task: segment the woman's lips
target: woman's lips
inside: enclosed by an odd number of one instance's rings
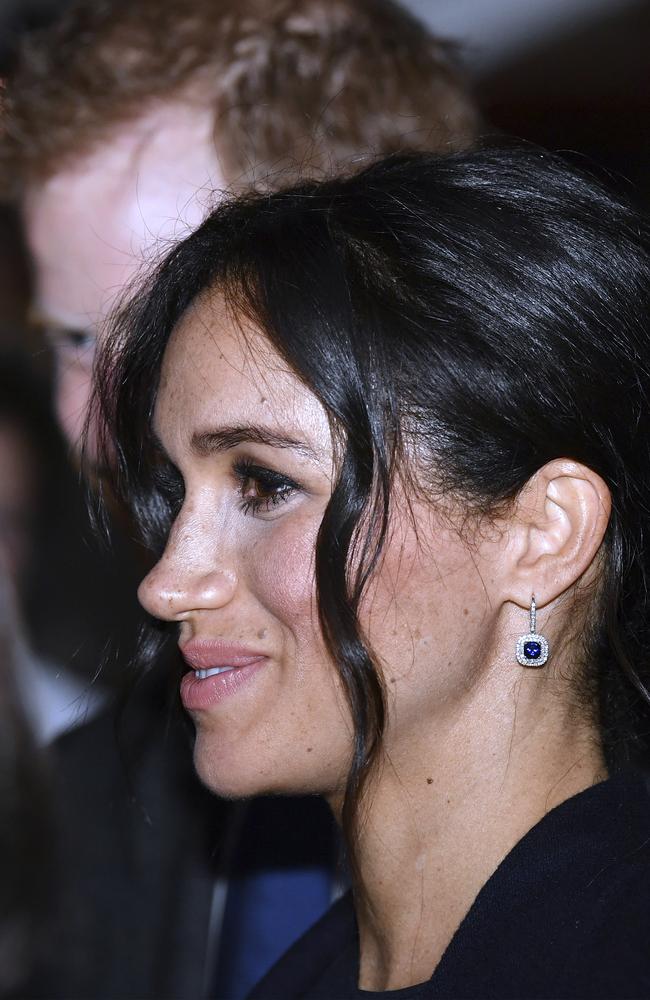
[[[182,656],[191,668],[181,681],[180,695],[185,708],[189,711],[207,710],[232,696],[253,681],[258,672],[268,663],[267,655],[239,644],[228,643],[206,640],[192,640],[181,648]]]

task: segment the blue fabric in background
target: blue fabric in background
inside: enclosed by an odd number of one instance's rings
[[[256,983],[285,951],[327,910],[332,900],[338,845],[338,835],[330,811],[322,800],[311,797],[296,799],[264,798],[251,802],[246,813],[228,876],[228,887],[220,941],[214,993],[215,1000],[243,1000]]]

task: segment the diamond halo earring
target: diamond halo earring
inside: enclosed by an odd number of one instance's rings
[[[547,661],[549,653],[549,645],[547,639],[536,631],[536,603],[534,593],[531,598],[530,613],[530,631],[519,638],[516,645],[516,659],[522,666],[539,667],[543,666]]]

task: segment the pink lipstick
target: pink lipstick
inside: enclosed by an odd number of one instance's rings
[[[268,658],[265,654],[240,644],[208,640],[192,640],[181,648],[181,654],[191,669],[182,679],[180,693],[185,708],[189,711],[197,711],[209,709],[234,694],[252,682],[261,669],[268,664]]]

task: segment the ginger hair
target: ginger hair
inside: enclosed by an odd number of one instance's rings
[[[391,0],[134,0],[77,0],[53,26],[27,39],[19,53],[15,71],[5,87],[0,155],[0,185],[18,194],[24,186],[41,181],[94,150],[117,129],[169,99],[200,100],[213,109],[215,142],[223,172],[230,185],[248,184],[264,175],[315,176],[355,170],[377,157],[407,149],[454,151],[471,145],[480,126],[477,110],[456,62],[453,46],[433,36],[418,20]]]

